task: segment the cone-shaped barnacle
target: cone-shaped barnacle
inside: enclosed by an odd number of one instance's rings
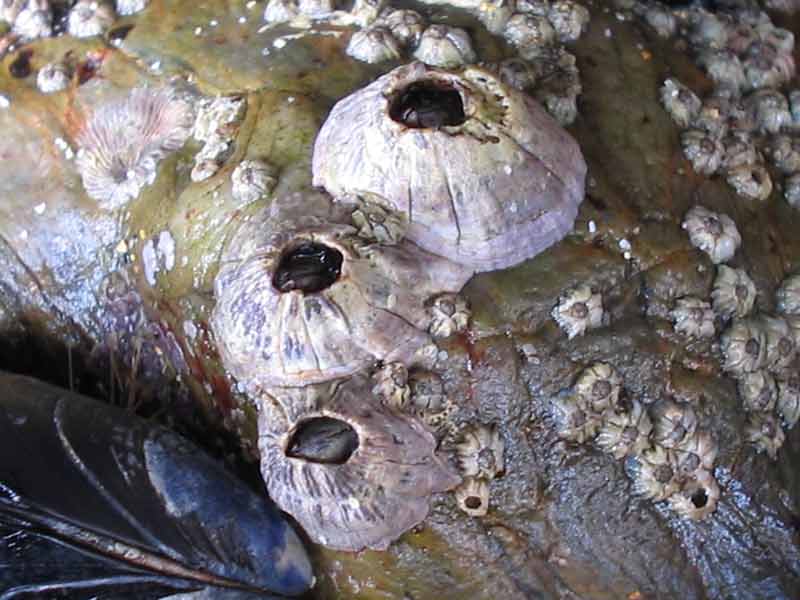
[[[376,24],[388,29],[399,43],[406,47],[413,48],[417,46],[426,27],[425,19],[418,13],[412,10],[400,9],[402,10],[393,10],[381,16]]]
[[[372,64],[400,59],[401,53],[400,46],[390,31],[384,27],[374,26],[354,32],[346,49],[346,53],[357,60]]]
[[[231,174],[232,194],[235,200],[241,205],[249,204],[270,193],[277,182],[275,168],[263,161],[255,159],[256,160],[244,160],[240,162]]]
[[[429,301],[430,322],[429,331],[435,338],[446,338],[456,333],[463,332],[467,328],[471,314],[469,307],[465,298],[458,294],[443,294]]]
[[[580,404],[595,414],[601,414],[607,410],[616,408],[619,403],[619,398],[622,387],[622,378],[613,366],[606,363],[596,362],[583,370],[579,376],[574,386],[574,392],[577,396]]]
[[[678,468],[679,474],[686,476],[693,476],[697,471],[702,470],[711,471],[717,456],[718,448],[716,442],[709,432],[697,430],[692,434],[685,437],[683,441],[674,449],[678,460]]]
[[[593,291],[589,285],[581,284],[565,292],[559,299],[551,314],[561,329],[567,334],[569,339],[578,335],[582,335],[588,330],[600,327],[603,323],[603,310],[601,294]]]
[[[198,103],[197,118],[194,125],[193,135],[196,140],[204,142],[204,146],[195,157],[195,164],[191,173],[191,179],[196,182],[204,181],[215,174],[223,163],[232,152],[232,144],[238,130],[239,125],[244,116],[246,108],[246,100],[240,96],[224,96],[215,98],[206,98]]]
[[[582,5],[572,0],[557,0],[550,5],[547,16],[555,31],[560,42],[567,43],[577,41],[588,26],[590,19],[590,14],[588,9]]]
[[[477,58],[472,46],[468,33],[462,29],[445,25],[431,25],[424,30],[414,54],[416,59],[434,67],[453,68],[476,62]]]
[[[713,308],[716,314],[726,319],[731,317],[742,318],[748,315],[752,309],[757,295],[755,284],[743,269],[734,269],[725,265],[719,265],[711,294]]]
[[[677,300],[674,308],[670,313],[674,326],[675,331],[689,337],[702,338],[710,338],[714,336],[715,332],[714,320],[715,316],[710,304],[707,302],[694,297],[684,297]]]
[[[454,404],[447,395],[441,377],[434,373],[426,370],[414,369],[409,375],[409,384],[411,392],[411,401],[409,405],[410,411],[417,416],[427,425],[438,433],[448,425],[448,418],[455,408]]]
[[[69,68],[64,63],[48,63],[39,70],[36,81],[37,87],[42,93],[49,94],[61,91],[68,87],[71,77]]]
[[[678,475],[678,460],[675,453],[659,445],[644,450],[641,454],[629,456],[625,462],[625,469],[633,484],[632,489],[633,493],[656,502],[664,500],[680,489],[680,479]]]
[[[787,429],[793,428],[800,418],[800,376],[793,375],[788,378],[777,381],[778,389],[777,407],[783,422]]]
[[[760,164],[761,158],[752,137],[749,133],[738,130],[732,130],[723,140],[723,145],[725,149],[725,153],[722,165],[723,169],[727,172],[744,166]]]
[[[423,248],[480,271],[510,267],[535,255],[562,238],[571,228],[583,197],[586,167],[577,144],[529,97],[502,84],[496,76],[483,69],[471,66],[451,73],[416,62],[397,68],[336,104],[316,138],[313,159],[313,181],[338,199],[360,197],[366,192],[390,208],[408,216],[409,226],[407,238]]]
[[[772,413],[760,412],[749,412],[744,429],[745,437],[747,441],[755,445],[758,452],[766,452],[769,457],[775,461],[778,451],[785,441],[785,435],[779,421]]]
[[[664,399],[653,406],[651,416],[654,425],[652,435],[653,441],[665,448],[675,448],[682,445],[695,431],[697,426],[697,418],[693,409],[687,404],[681,404],[671,400]]]
[[[407,404],[411,396],[411,390],[408,384],[408,370],[401,362],[392,362],[384,365],[375,372],[372,376],[374,385],[372,389],[373,395],[386,405],[399,410],[404,408]]]
[[[756,371],[765,367],[767,363],[767,342],[766,333],[758,323],[751,319],[735,320],[729,328],[721,336],[721,347],[724,358],[723,369],[738,376],[742,374]]]
[[[514,13],[514,0],[483,0],[475,11],[477,17],[489,32],[498,35],[502,34],[508,22]]]
[[[76,164],[88,195],[99,202],[101,207],[109,210],[118,208],[137,197],[142,188],[155,180],[157,164],[165,156],[181,147],[190,135],[194,111],[188,102],[175,98],[171,90],[137,88],[121,99],[111,101],[95,109],[77,135],[78,150]]]
[[[52,27],[53,15],[49,0],[29,0],[26,2],[15,2],[16,8],[10,8],[13,18],[7,18],[8,22],[13,22],[13,32],[24,39],[32,39],[48,37],[52,35]]]
[[[503,83],[520,91],[524,92],[533,88],[537,80],[537,75],[535,67],[523,59],[514,57],[485,66],[498,73],[500,78]]]
[[[769,89],[762,89],[754,92],[747,100],[748,108],[752,112],[757,127],[761,132],[775,134],[792,123],[788,99],[780,91]]]
[[[696,129],[691,129],[681,133],[681,143],[685,157],[692,163],[692,167],[697,173],[705,175],[711,175],[715,173],[721,165],[724,155],[724,148],[719,140],[715,136]]]
[[[688,127],[698,115],[702,106],[702,102],[693,91],[676,79],[666,79],[660,91],[660,99],[665,109],[679,128],[684,129]]]
[[[768,154],[774,166],[783,173],[787,175],[800,171],[800,139],[786,135],[777,135],[771,137],[768,150]]]
[[[791,315],[800,315],[800,274],[795,274],[785,278],[776,292],[776,301],[778,311],[784,314]]]
[[[375,22],[386,4],[386,0],[355,0],[350,10],[350,14],[361,27],[367,27]]]
[[[118,14],[123,16],[132,15],[142,11],[146,8],[150,0],[116,0],[116,7]]]
[[[70,10],[67,25],[69,34],[78,37],[89,37],[103,34],[111,28],[116,17],[114,6],[102,0],[78,0]]]
[[[750,373],[743,374],[739,379],[737,385],[739,395],[746,410],[766,412],[770,411],[774,408],[777,398],[777,387],[773,376],[764,370],[760,370]]]
[[[357,228],[360,236],[369,239],[376,240],[381,243],[389,245],[398,243],[405,236],[408,226],[405,216],[397,212],[385,208],[378,203],[365,201],[352,211],[351,217],[353,225]],[[364,194],[361,200],[369,196]]]
[[[502,474],[505,468],[504,453],[504,443],[499,431],[495,425],[474,424],[467,427],[462,433],[456,445],[456,451],[461,470],[465,477],[475,477],[490,480]]]
[[[747,79],[744,66],[738,56],[733,52],[727,49],[719,50],[709,49],[700,53],[697,60],[698,64],[705,70],[710,78],[721,87],[729,88],[738,91],[747,86]]]
[[[767,199],[772,192],[773,186],[771,178],[768,172],[762,164],[743,164],[727,170],[726,177],[726,182],[741,196],[750,200],[763,201]]]
[[[507,41],[515,47],[522,58],[529,60],[536,57],[542,53],[544,49],[554,43],[556,38],[556,33],[549,21],[545,17],[524,13],[516,13],[508,22],[504,31],[504,35]]]
[[[757,89],[771,87],[779,87],[790,81],[795,76],[795,64],[793,54],[789,52],[780,52],[770,43],[757,41],[749,45],[744,58],[743,65],[747,83],[751,89]]]
[[[326,195],[314,193],[298,193],[278,198],[240,227],[226,246],[215,285],[217,303],[211,321],[225,367],[242,383],[259,387],[307,385],[349,375],[378,360],[408,362],[419,348],[428,342],[426,300],[443,292],[459,290],[469,275],[450,262],[424,253],[411,243],[389,246],[366,243],[349,224],[349,209],[339,205],[332,207]],[[291,214],[301,206],[305,215]]]
[[[333,12],[334,6],[332,0],[269,0],[265,9],[264,20],[269,23],[275,23],[294,20],[297,16],[303,16],[311,18],[321,18]]]
[[[681,516],[694,520],[702,520],[715,511],[720,494],[720,489],[713,475],[707,471],[699,471],[694,476],[683,483],[678,491],[669,496],[668,501],[671,509]]]
[[[602,422],[600,416],[592,413],[582,407],[577,396],[563,394],[550,401],[550,415],[552,419],[557,433],[562,439],[582,444],[594,438]]]
[[[468,515],[476,517],[484,516],[487,514],[489,505],[489,486],[488,482],[482,479],[473,477],[467,477],[463,481],[455,490],[455,495],[458,506]]]
[[[330,548],[353,551],[369,548],[382,550],[403,533],[421,522],[428,514],[430,494],[448,490],[459,484],[461,478],[435,453],[436,440],[418,420],[385,407],[370,394],[371,382],[364,376],[355,376],[332,384],[283,389],[275,396],[262,399],[259,420],[259,444],[262,474],[271,498],[282,509],[294,517],[313,541]]]
[[[603,451],[611,454],[617,459],[621,459],[630,454],[639,454],[650,446],[649,436],[652,429],[652,423],[644,406],[636,400],[632,399],[627,404],[623,410],[606,413],[594,443]]]
[[[705,252],[716,265],[731,260],[741,243],[741,237],[734,221],[728,215],[715,213],[700,205],[696,205],[688,211],[682,224],[682,228],[687,232],[692,245]]]
[[[762,314],[757,317],[757,321],[766,333],[767,341],[767,368],[774,372],[780,372],[788,368],[792,363],[796,355],[796,345],[794,334],[785,319]]]

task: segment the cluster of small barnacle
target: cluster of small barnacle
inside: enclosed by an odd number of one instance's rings
[[[624,395],[622,378],[613,366],[605,363],[595,363],[583,370],[574,385],[552,401],[551,412],[558,435],[563,439],[581,444],[590,443],[619,460],[623,460],[635,494],[655,502],[667,501],[670,507],[679,514],[693,519],[701,519],[714,512],[720,492],[712,471],[718,448],[712,437],[698,427],[697,416],[690,405],[666,399],[649,406]]]

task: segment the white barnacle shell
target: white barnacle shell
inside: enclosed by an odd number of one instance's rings
[[[772,192],[773,186],[771,178],[767,170],[760,164],[744,164],[727,170],[726,177],[726,181],[739,195],[752,200],[763,201],[767,199]]]
[[[455,498],[460,509],[470,516],[478,517],[487,515],[489,504],[489,483],[483,479],[472,477],[466,477],[462,482],[455,490]]]
[[[757,295],[755,284],[743,269],[734,269],[725,265],[718,265],[711,295],[713,308],[716,314],[726,319],[731,317],[742,318],[748,315],[752,309]]]
[[[99,202],[100,207],[110,210],[118,208],[137,197],[142,188],[155,180],[157,164],[162,158],[181,147],[190,135],[194,111],[190,104],[178,98],[168,89],[136,88],[123,98],[111,101],[96,108],[86,121],[77,136],[78,149],[76,165],[88,195]]]
[[[751,44],[746,51],[743,63],[747,85],[753,89],[782,86],[794,78],[796,68],[792,52],[781,52],[768,42],[757,41]]]
[[[517,11],[521,13],[532,14],[539,16],[547,16],[550,6],[550,0],[517,0],[516,5]]]
[[[657,502],[666,499],[680,489],[680,479],[678,475],[678,457],[674,452],[658,445],[644,450],[641,454],[629,456],[625,462],[625,469],[632,482],[632,490],[634,494]]]
[[[373,64],[400,59],[401,51],[398,43],[387,28],[377,26],[354,32],[346,49],[346,53],[357,60]]]
[[[70,10],[67,25],[69,34],[78,37],[89,37],[103,34],[111,28],[116,17],[114,6],[102,0],[78,0]]]
[[[689,236],[691,244],[705,252],[716,265],[731,260],[741,243],[741,237],[734,221],[727,215],[713,212],[700,205],[696,205],[686,213],[682,226]]]
[[[588,9],[574,0],[557,0],[550,5],[547,16],[555,31],[560,42],[567,43],[577,41],[588,26],[590,19],[590,14]]]
[[[800,315],[800,274],[793,274],[784,279],[776,292],[776,301],[778,312],[788,315]]]
[[[575,396],[562,395],[552,400],[550,404],[550,414],[555,426],[556,433],[563,439],[581,444],[586,442],[595,437],[602,422],[600,416],[596,415],[581,407],[579,399]]]
[[[414,54],[416,59],[428,65],[445,68],[455,68],[459,66],[476,62],[477,58],[468,34],[464,29],[443,25],[429,25],[422,34]]]
[[[553,309],[551,314],[559,326],[567,335],[569,340],[578,335],[582,335],[588,330],[598,328],[603,325],[603,314],[602,297],[599,292],[594,292],[591,287],[585,284],[581,284],[562,294],[557,305]]]
[[[631,400],[629,406],[625,410],[608,412],[604,417],[594,443],[603,451],[612,455],[619,460],[630,454],[639,454],[650,446],[649,436],[652,429],[652,423],[644,406],[636,400]]]
[[[433,299],[429,304],[430,323],[428,331],[436,338],[446,338],[456,333],[463,332],[467,328],[471,314],[469,307],[465,298],[458,294],[442,294]]]
[[[787,98],[784,94],[777,90],[767,88],[758,90],[752,93],[747,100],[747,105],[752,113],[757,127],[760,131],[773,134],[777,133],[783,128],[792,125],[792,119]]]
[[[721,50],[709,49],[701,52],[697,60],[698,64],[705,70],[710,78],[719,86],[739,90],[745,87],[747,83],[747,79],[744,66],[737,55],[732,51],[724,49]]]
[[[333,12],[334,8],[332,0],[269,0],[265,9],[264,16],[264,20],[269,23],[276,23],[290,21],[299,16],[303,16],[311,18],[321,18],[326,16]]]
[[[293,516],[312,540],[329,548],[352,551],[368,548],[383,550],[400,535],[425,519],[431,494],[448,490],[459,484],[460,478],[436,453],[436,439],[418,420],[385,407],[371,396],[369,379],[357,376],[333,384],[277,390],[262,401],[259,418],[259,445],[262,475],[271,498],[280,508]]]
[[[782,318],[762,314],[757,316],[757,321],[766,333],[767,341],[767,351],[766,356],[767,368],[774,372],[779,372],[789,367],[792,363],[796,355],[796,343],[793,332],[786,320]]]
[[[383,403],[396,409],[403,409],[407,404],[411,396],[411,391],[408,381],[408,371],[404,364],[397,362],[386,363],[372,375],[374,385],[372,389],[373,395]]]
[[[677,299],[675,306],[669,314],[673,321],[675,331],[689,337],[704,338],[710,338],[714,336],[715,332],[714,320],[715,316],[710,304],[707,302],[694,297],[685,297]]]
[[[363,27],[367,27],[376,21],[384,7],[387,0],[355,0],[351,9],[350,13],[358,24]]]
[[[208,142],[218,140],[229,140],[234,136],[239,124],[244,117],[246,109],[246,99],[241,96],[236,95],[204,98],[197,103],[197,114],[192,133],[193,137],[199,141]]]
[[[440,293],[461,289],[469,275],[448,261],[431,255],[408,243],[389,246],[366,244],[349,224],[349,211],[343,207],[332,207],[325,195],[296,193],[276,198],[237,230],[226,245],[215,282],[216,306],[210,319],[224,366],[243,384],[257,387],[300,386],[347,376],[379,360],[407,362],[430,339],[424,330],[428,322],[425,300]]]
[[[777,407],[783,422],[787,429],[793,428],[800,418],[800,377],[793,375],[786,379],[780,379],[777,383],[778,388]]]
[[[480,271],[509,267],[530,258],[562,238],[570,230],[583,197],[586,167],[577,144],[529,97],[502,84],[494,74],[474,66],[451,72],[416,62],[397,68],[336,104],[318,134],[313,152],[313,182],[340,200],[364,195],[408,217],[407,238],[424,249]]]
[[[192,181],[197,182],[203,181],[211,177],[217,173],[222,165],[233,152],[232,142],[228,139],[217,137],[212,137],[206,142],[198,153],[194,157],[194,166],[190,175]]]
[[[62,63],[48,63],[41,68],[37,75],[37,87],[42,93],[49,94],[58,92],[67,88],[70,82],[70,71],[68,67]]]
[[[125,16],[132,15],[142,11],[146,8],[150,1],[151,0],[116,0],[116,8],[118,15]]]
[[[721,335],[721,348],[724,356],[723,369],[737,375],[754,372],[767,366],[767,336],[763,328],[754,319],[739,319],[733,321],[732,325]]]
[[[504,452],[504,443],[499,431],[495,425],[474,424],[467,427],[462,433],[456,445],[456,452],[461,471],[465,477],[474,477],[491,480],[503,473],[505,469]]]
[[[744,434],[747,441],[755,445],[758,452],[765,452],[772,460],[776,459],[778,451],[785,441],[785,435],[778,419],[771,413],[757,411],[748,413],[747,421],[744,428]]]
[[[702,520],[711,514],[716,510],[717,502],[720,496],[720,489],[713,475],[707,471],[700,471],[691,478],[683,482],[680,489],[667,498],[671,509],[679,515],[694,520]]]
[[[484,25],[489,32],[498,35],[502,34],[508,22],[514,13],[514,0],[483,0],[476,10],[476,16]]]
[[[231,174],[232,194],[235,200],[241,205],[248,204],[270,193],[276,184],[275,168],[264,161],[255,159],[241,161]]]
[[[720,49],[725,46],[728,38],[728,24],[718,16],[710,12],[703,10],[693,10],[689,16],[690,24],[689,39],[692,45],[696,47],[704,47],[716,49]]]
[[[683,129],[689,127],[701,110],[702,102],[693,91],[676,79],[670,78],[665,80],[660,90],[660,98],[663,106],[677,126]]]
[[[770,137],[769,155],[772,161],[773,165],[783,173],[788,175],[800,171],[800,139],[790,135],[781,134]]]
[[[554,43],[556,39],[556,33],[549,21],[544,17],[526,13],[517,13],[511,17],[505,27],[504,34],[507,41],[515,47],[522,58],[528,60],[541,54],[546,48]]]
[[[764,370],[760,370],[749,373],[745,373],[739,379],[737,385],[739,395],[746,410],[766,412],[772,411],[776,403],[777,397],[777,386],[774,377]]]
[[[580,404],[591,412],[598,414],[617,407],[619,403],[619,397],[622,387],[622,378],[614,367],[607,363],[597,362],[582,370],[573,388]]]
[[[13,23],[12,31],[24,39],[32,39],[48,37],[52,35],[52,11],[49,0],[29,0],[18,3],[16,9],[11,10],[12,14],[17,13],[12,19],[6,19]]]
[[[678,403],[674,401],[664,399],[654,405],[651,411],[651,419],[653,423],[652,438],[655,443],[667,448],[678,448],[685,442],[687,437],[692,435],[695,431],[697,426],[697,417],[690,405]]]
[[[795,173],[785,179],[784,184],[784,197],[789,205],[795,208],[800,208],[800,173]]]
[[[714,438],[706,431],[696,430],[693,434],[686,436],[682,442],[674,448],[676,454],[678,458],[679,470],[682,475],[687,476],[692,476],[696,474],[698,470],[712,471],[718,452],[718,447]]]
[[[681,135],[681,143],[685,157],[691,162],[694,170],[698,173],[705,175],[712,175],[720,168],[724,155],[724,148],[720,140],[713,136],[697,129],[692,129],[683,132]]]
[[[387,28],[398,42],[404,46],[409,47],[416,47],[418,44],[426,25],[424,18],[418,12],[411,10],[394,10],[384,15],[382,15],[377,24]]]

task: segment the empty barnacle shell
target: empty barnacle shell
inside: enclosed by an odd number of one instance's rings
[[[372,390],[373,394],[383,403],[396,409],[403,409],[407,404],[411,396],[411,390],[408,384],[408,370],[401,362],[391,362],[384,365],[375,372],[372,376],[374,384]]]
[[[692,163],[692,168],[698,173],[706,175],[712,175],[718,170],[722,163],[724,155],[724,148],[719,140],[714,136],[696,129],[693,129],[682,132],[681,136],[681,143],[685,157]]]
[[[150,0],[116,0],[116,9],[118,14],[124,16],[132,15],[142,11],[146,8]]]
[[[773,376],[764,370],[761,370],[750,373],[745,373],[739,379],[737,384],[738,392],[746,410],[768,412],[774,408],[777,398],[777,387]]]
[[[713,212],[700,205],[696,205],[688,211],[682,224],[682,228],[688,233],[692,245],[705,252],[716,265],[731,260],[741,243],[741,237],[734,221],[727,215]]]
[[[793,375],[786,379],[781,379],[777,381],[778,391],[777,403],[777,408],[783,422],[787,429],[793,428],[800,418],[800,377]]]
[[[433,299],[429,303],[430,325],[428,331],[436,338],[445,338],[463,331],[467,328],[471,314],[466,299],[458,294],[442,294]]]
[[[744,164],[727,170],[726,177],[726,181],[739,195],[752,200],[763,201],[767,199],[771,193],[773,188],[771,177],[762,164]]]
[[[734,130],[722,140],[725,151],[722,163],[722,167],[727,171],[747,165],[755,165],[760,163],[760,155],[749,133],[738,130]]]
[[[746,440],[755,445],[758,452],[766,452],[769,457],[775,461],[778,451],[785,441],[785,435],[778,419],[771,413],[757,411],[749,413],[744,428],[744,432]]]
[[[509,267],[529,258],[561,239],[571,228],[583,197],[586,167],[577,144],[537,105],[525,95],[502,84],[495,74],[474,66],[450,72],[417,62],[397,68],[337,103],[318,134],[313,152],[313,182],[341,200],[369,193],[369,201],[376,201],[408,217],[408,239],[423,248],[480,271]]]
[[[29,0],[25,2],[18,3],[16,9],[12,9],[12,14],[16,11],[16,15],[11,19],[5,19],[13,23],[12,31],[24,39],[32,39],[48,37],[52,35],[52,24],[53,18],[52,11],[49,0]]]
[[[705,470],[712,471],[718,452],[718,447],[713,437],[706,431],[696,430],[693,434],[689,435],[674,449],[678,458],[679,472],[683,475],[688,476],[692,476],[699,470]]]
[[[547,47],[555,42],[556,32],[550,23],[545,17],[527,13],[517,13],[510,18],[504,30],[504,35],[507,41],[515,47],[521,57],[527,60],[537,56]]]
[[[800,173],[795,173],[786,178],[784,182],[784,197],[789,205],[795,208],[800,208]]]
[[[477,57],[472,47],[469,35],[465,30],[445,25],[431,25],[424,30],[414,53],[416,59],[428,65],[444,68],[455,68],[459,66],[476,62]]]
[[[762,314],[757,317],[757,321],[764,330],[767,338],[767,349],[766,354],[767,368],[772,371],[779,372],[791,365],[796,355],[796,344],[794,335],[786,320],[782,318]]]
[[[575,442],[580,444],[588,441],[595,437],[602,423],[600,417],[581,407],[579,400],[576,396],[562,395],[550,401],[550,415],[554,423],[556,432],[562,439]]]
[[[790,81],[795,76],[795,63],[792,53],[780,52],[770,43],[757,41],[751,44],[746,51],[743,63],[747,86],[753,89],[758,89],[768,87],[779,87]]]
[[[715,511],[720,494],[720,489],[713,475],[707,471],[699,471],[691,478],[682,483],[680,489],[669,496],[668,500],[670,508],[679,515],[694,520],[702,520]]]
[[[356,23],[363,27],[367,27],[376,21],[384,7],[387,0],[355,0],[350,12]]]
[[[512,57],[492,66],[491,69],[498,73],[502,82],[520,91],[525,91],[532,88],[535,84],[537,80],[537,76],[535,68],[529,63],[520,58],[514,58]]]
[[[755,284],[743,269],[734,269],[725,265],[718,265],[716,275],[711,294],[713,308],[716,314],[726,319],[732,317],[741,318],[747,316],[753,308],[757,293]]]
[[[504,443],[498,429],[495,425],[474,424],[467,427],[462,433],[456,444],[456,453],[461,470],[465,477],[475,477],[490,480],[502,474],[505,470],[504,451]]]
[[[665,109],[677,126],[683,129],[689,127],[701,110],[702,102],[693,91],[676,79],[669,78],[665,80],[660,90],[660,99]]]
[[[408,225],[403,215],[394,211],[389,210],[377,203],[364,202],[352,212],[351,217],[353,223],[361,237],[377,241],[383,244],[397,244],[405,235]]]
[[[216,304],[211,321],[225,367],[243,384],[259,387],[307,385],[349,375],[378,360],[407,362],[430,339],[424,331],[428,321],[425,300],[443,292],[459,290],[469,276],[447,260],[429,255],[410,243],[391,246],[365,244],[349,224],[349,211],[343,207],[332,207],[324,195],[310,192],[279,197],[242,225],[227,243],[215,283]]]
[[[641,454],[628,456],[624,465],[626,472],[632,481],[632,492],[636,495],[655,501],[665,500],[680,489],[680,479],[678,475],[678,460],[675,453],[659,445],[644,450]]]
[[[761,89],[753,92],[747,100],[747,104],[754,116],[755,124],[760,131],[768,133],[776,134],[784,127],[791,125],[792,119],[789,107],[789,103],[785,95],[775,89]]]
[[[752,319],[739,319],[733,321],[732,325],[721,335],[721,347],[724,358],[723,365],[724,370],[738,375],[757,371],[765,367],[767,363],[767,340],[766,333],[760,325]]]
[[[489,32],[498,35],[502,34],[507,24],[514,12],[514,0],[483,0],[477,8],[475,12],[477,17]]]
[[[489,486],[488,482],[482,479],[473,477],[466,477],[462,482],[454,491],[458,507],[467,514],[474,517],[483,516],[487,514],[489,505]]]
[[[639,454],[650,446],[649,436],[652,429],[652,424],[646,409],[641,403],[632,399],[624,411],[610,411],[604,416],[594,443],[603,451],[611,454],[617,459],[621,459],[630,454]]]
[[[551,314],[559,326],[567,335],[569,340],[578,335],[582,335],[588,330],[600,327],[603,323],[603,317],[602,294],[594,292],[590,286],[583,284],[570,289],[561,296],[558,303],[552,310]]]
[[[783,314],[792,315],[800,315],[800,274],[796,274],[786,277],[776,291],[776,300],[777,310]]]
[[[97,201],[102,208],[110,210],[118,208],[137,197],[142,188],[155,180],[157,163],[168,154],[180,148],[189,137],[193,116],[192,107],[186,102],[175,97],[172,90],[137,88],[124,97],[101,105],[93,111],[77,135],[78,150],[76,160],[76,166],[88,195]]]
[[[680,404],[672,400],[664,399],[655,404],[651,410],[651,419],[653,423],[652,439],[655,443],[667,448],[675,448],[680,446],[685,442],[686,438],[694,433],[697,426],[697,417],[693,409],[687,404]]]
[[[114,22],[116,15],[112,5],[102,0],[78,0],[70,10],[67,24],[68,34],[78,37],[89,37],[103,34],[110,29]]]
[[[48,94],[57,92],[66,89],[70,82],[70,71],[68,67],[62,63],[48,63],[41,68],[37,75],[37,88],[43,93]]]
[[[769,155],[772,161],[772,164],[784,174],[792,174],[800,171],[800,140],[793,136],[783,134],[770,137]]]
[[[436,439],[414,418],[394,411],[376,401],[370,394],[370,382],[366,377],[356,376],[332,384],[282,390],[262,400],[259,418],[259,444],[262,474],[272,501],[298,521],[312,541],[334,549],[353,551],[369,548],[382,550],[403,533],[421,522],[428,514],[430,494],[448,490],[459,484],[460,478],[436,453]]]
[[[382,15],[377,24],[387,28],[398,42],[407,47],[416,47],[418,44],[426,25],[424,18],[418,12],[411,10],[402,9],[392,11]]]
[[[270,193],[277,183],[274,167],[262,160],[253,159],[240,162],[231,174],[232,194],[235,200],[240,204],[248,204]]]
[[[684,297],[678,299],[675,306],[670,313],[670,316],[673,321],[675,331],[689,337],[706,338],[714,337],[715,331],[714,320],[715,316],[710,304],[707,302],[694,297]]]
[[[622,387],[622,378],[614,367],[606,363],[596,362],[583,370],[579,376],[573,388],[580,404],[596,414],[600,414],[609,409],[616,408],[619,402],[619,397]]]
[[[551,4],[547,14],[548,19],[552,25],[559,40],[564,43],[568,43],[577,41],[588,26],[590,18],[590,14],[588,9],[579,3],[572,0],[557,0]]]
[[[397,41],[387,28],[376,26],[354,32],[345,51],[349,56],[366,63],[375,64],[400,59],[401,51]]]
[[[700,53],[697,62],[706,72],[711,79],[719,86],[730,88],[736,90],[743,89],[747,84],[747,77],[745,73],[745,68],[737,55],[731,51],[726,49],[716,50],[711,48]]]

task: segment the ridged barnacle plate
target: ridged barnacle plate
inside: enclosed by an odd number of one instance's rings
[[[407,216],[409,223],[408,238],[423,248],[479,271],[507,268],[533,256],[564,237],[571,228],[584,194],[586,166],[577,143],[533,99],[503,84],[495,75],[476,66],[450,71],[415,62],[397,68],[336,103],[315,140],[313,159],[313,182],[341,200],[366,195]]]
[[[382,550],[403,533],[418,524],[428,515],[430,495],[457,486],[461,478],[435,453],[436,439],[417,419],[383,406],[371,393],[371,380],[360,374],[348,379],[304,388],[286,388],[262,399],[259,421],[259,444],[262,474],[271,498],[280,508],[293,516],[313,541],[331,548],[353,551],[369,548]]]
[[[242,383],[257,389],[279,386],[301,386],[347,376],[379,360],[409,362],[416,351],[430,341],[426,331],[429,318],[424,301],[443,292],[458,292],[469,277],[468,272],[447,260],[427,254],[409,242],[386,246],[358,237],[355,228],[349,224],[349,210],[342,206],[333,206],[324,194],[300,192],[279,198],[241,225],[232,235],[225,248],[215,283],[216,304],[210,321],[225,368]]]

